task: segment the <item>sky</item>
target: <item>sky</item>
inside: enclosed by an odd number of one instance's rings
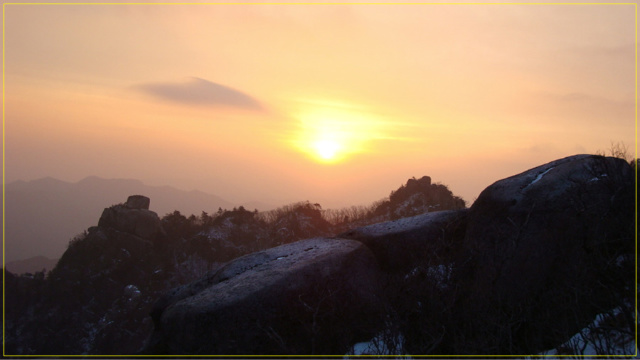
[[[632,5],[535,5],[513,4],[479,5],[352,4],[344,5],[243,4],[229,5],[4,5],[4,183],[48,177],[75,182],[87,177],[139,179],[150,185],[169,185],[183,190],[200,189],[233,202],[259,201],[277,206],[306,199],[328,208],[368,204],[386,196],[410,178],[429,175],[471,204],[483,189],[498,180],[565,156],[607,150],[612,143],[625,143],[633,155],[636,151],[636,7]]]

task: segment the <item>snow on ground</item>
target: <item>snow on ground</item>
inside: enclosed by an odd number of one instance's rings
[[[435,281],[438,288],[442,290],[448,287],[451,281],[451,277],[453,270],[453,264],[443,264],[427,268],[427,276]]]
[[[442,290],[448,287],[451,281],[451,276],[453,272],[453,263],[448,264],[442,264],[425,268],[421,267],[417,267],[415,268],[404,276],[404,280],[421,275],[425,276],[434,282],[438,289]]]
[[[131,285],[127,285],[124,289],[124,295],[129,299],[136,299],[140,297],[141,296],[141,292],[137,286],[130,284]]]
[[[539,354],[548,358],[555,359],[566,358],[567,356],[586,359],[596,359],[604,357],[608,357],[639,358],[637,344],[633,334],[624,333],[614,328],[607,327],[606,322],[610,321],[621,314],[621,310],[618,307],[611,312],[600,314],[595,318],[594,322],[576,334],[569,340],[556,348],[545,351]]]
[[[369,341],[367,342],[361,342],[354,345],[350,351],[346,354],[344,358],[348,358],[352,356],[373,355],[383,355],[386,357],[392,355],[397,355],[391,359],[412,359],[411,355],[398,355],[402,353],[402,349],[404,348],[404,339],[402,335],[392,335],[387,331],[381,333]]]
[[[640,357],[635,339],[632,334],[627,334],[611,328],[607,329],[606,323],[621,313],[620,309],[616,309],[609,313],[598,315],[594,322],[576,334],[569,340],[556,348],[545,351],[533,356],[523,358],[528,359],[565,359],[569,358],[584,359],[619,358],[634,359],[640,359]],[[386,357],[396,355],[393,359],[412,359],[412,355],[402,355],[404,347],[404,340],[402,335],[392,335],[388,330],[379,334],[368,342],[361,342],[354,345],[344,358],[363,356],[381,355]],[[442,272],[447,272],[442,264]]]
[[[229,229],[220,228],[216,227],[210,227],[212,228],[208,229],[206,233],[209,240],[214,240],[212,239],[221,240],[225,239],[228,235]]]

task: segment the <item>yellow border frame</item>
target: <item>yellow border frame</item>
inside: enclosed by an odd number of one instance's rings
[[[5,38],[6,34],[5,21],[5,6],[10,5],[150,5],[566,5],[634,5],[635,18],[635,160],[638,160],[638,29],[638,4],[634,2],[618,2],[614,3],[600,2],[468,2],[306,2],[221,2],[147,3],[141,2],[121,3],[101,2],[91,3],[75,2],[27,3],[9,3],[2,3],[2,27],[3,31],[2,46],[2,97],[3,101],[2,112],[2,141],[2,182],[3,199],[2,204],[3,213],[2,218],[3,223],[2,238],[2,279],[3,283],[2,334],[2,351],[3,357],[9,356],[19,358],[70,358],[105,357],[105,355],[7,355],[5,351],[5,276],[5,212],[5,85]],[[352,356],[338,355],[203,355],[109,355],[108,357],[163,358],[296,358],[302,357],[317,358],[321,357],[326,358],[403,358],[407,357],[416,358],[490,358],[503,357],[516,358],[568,358],[584,357],[603,358],[618,357],[623,358],[638,357],[638,270],[638,223],[637,219],[638,209],[638,166],[635,166],[635,210],[636,216],[635,233],[636,265],[635,282],[636,286],[635,299],[636,306],[635,311],[635,337],[636,349],[634,354],[624,355],[356,355]]]

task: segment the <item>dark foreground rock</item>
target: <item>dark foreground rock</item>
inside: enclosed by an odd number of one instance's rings
[[[285,245],[245,256],[232,261],[222,268],[191,284],[176,289],[159,300],[153,310],[155,332],[144,352],[155,354],[227,354],[344,354],[354,342],[371,339],[382,327],[385,306],[379,285],[379,268],[371,251],[359,241],[317,238]]]
[[[534,354],[558,345],[593,321],[595,315],[619,305],[630,295],[634,284],[634,175],[631,166],[623,160],[599,156],[579,155],[558,160],[497,182],[484,190],[471,208],[464,243],[465,256],[460,259],[461,268],[455,280],[465,292],[459,298],[459,308],[467,325],[478,330],[469,332],[455,348],[462,353],[485,354]]]
[[[395,335],[386,337],[389,343],[384,345],[393,353],[430,354],[456,354],[449,349],[443,347],[444,335],[452,330],[446,329],[453,324],[452,320],[457,291],[451,280],[454,266],[453,260],[461,250],[466,228],[468,213],[467,209],[433,212],[393,221],[380,223],[355,229],[342,234],[339,236],[359,240],[372,249],[384,272],[383,283],[386,298],[390,306],[387,316],[391,325],[386,331]],[[401,334],[404,341],[400,342],[397,334]]]
[[[340,238],[359,240],[372,250],[381,267],[385,272],[400,273],[406,274],[421,266],[439,265],[451,258],[451,254],[459,247],[465,231],[468,209],[462,209],[427,213],[420,215],[362,227],[351,230],[339,235]]]

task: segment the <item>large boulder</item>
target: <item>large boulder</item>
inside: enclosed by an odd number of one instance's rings
[[[386,297],[392,309],[390,313],[390,327],[386,329],[387,333],[397,333],[403,336],[385,336],[387,349],[415,354],[442,354],[450,350],[443,347],[444,333],[452,331],[443,329],[451,326],[451,312],[454,311],[455,287],[451,280],[453,260],[460,249],[465,233],[468,210],[462,209],[428,213],[408,218],[375,224],[351,230],[340,235],[340,237],[354,239],[362,242],[373,251],[385,274],[383,285]]]
[[[156,330],[143,352],[153,354],[205,355],[220,354],[345,354],[353,343],[372,338],[382,327],[385,307],[378,281],[379,271],[377,263],[371,251],[360,242],[349,240],[316,238],[284,245],[238,258],[200,280],[176,289],[158,300],[152,313]]]
[[[149,210],[150,200],[148,197],[141,195],[132,195],[130,196],[129,196],[126,203],[125,204],[126,207],[133,209],[140,209]]]
[[[98,227],[110,228],[131,234],[149,240],[153,240],[162,235],[163,233],[161,221],[155,212],[148,210],[149,202],[149,198],[139,195],[135,195],[129,197],[126,203],[121,205],[115,205],[104,209],[98,223]]]
[[[339,235],[340,238],[351,239],[360,241],[372,250],[384,272],[395,272],[408,273],[421,266],[438,265],[449,262],[452,253],[460,245],[466,227],[467,209],[462,209],[427,213],[415,216],[366,226],[353,229]]]
[[[471,208],[464,243],[465,255],[459,258],[459,270],[455,280],[464,291],[460,301],[461,322],[472,329],[456,349],[459,353],[528,354],[540,352],[563,342],[593,320],[595,315],[621,303],[620,299],[633,294],[634,224],[634,176],[631,166],[621,159],[587,155],[578,155],[551,162],[497,182],[483,191]]]

